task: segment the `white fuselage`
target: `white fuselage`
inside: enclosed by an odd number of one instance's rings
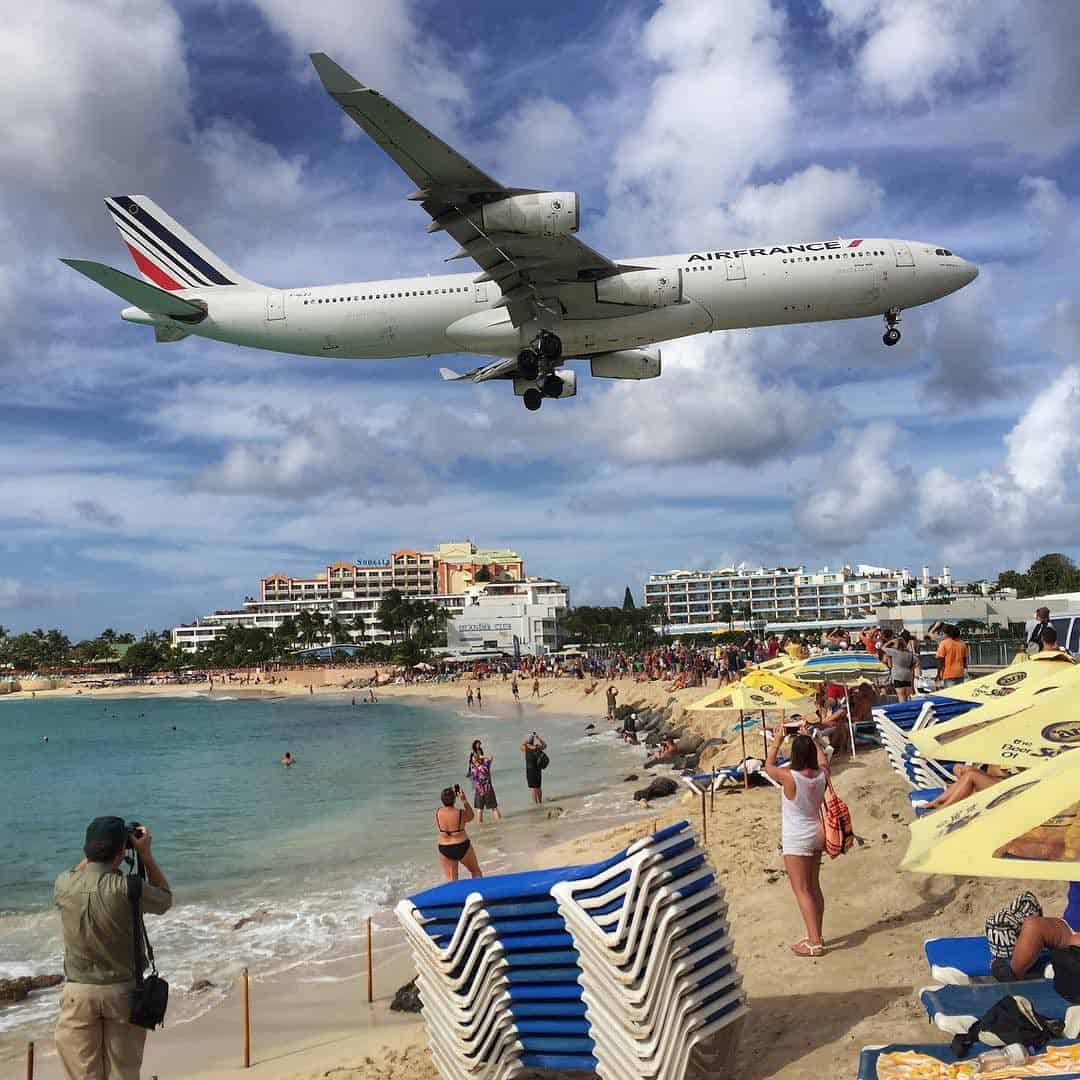
[[[567,357],[630,349],[709,331],[855,318],[918,306],[948,295],[970,282],[978,274],[974,265],[929,243],[864,238],[625,260],[620,265],[653,267],[683,273],[683,302],[650,310],[597,302],[593,283],[561,283],[558,294],[564,313],[557,327]],[[474,283],[477,272],[280,290],[234,286],[181,290],[177,295],[206,302],[208,317],[192,326],[130,308],[122,316],[130,321],[174,325],[189,333],[229,343],[292,354],[360,359],[390,358],[455,353],[512,356],[527,343],[536,327],[514,327],[494,282]]]

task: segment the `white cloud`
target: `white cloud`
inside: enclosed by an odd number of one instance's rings
[[[915,488],[914,472],[909,464],[899,428],[890,422],[873,422],[861,430],[846,429],[839,432],[832,450],[817,463],[809,477],[793,495],[795,501],[794,518],[796,526],[812,539],[840,547],[864,543],[870,534],[890,524],[890,517],[911,506]]]

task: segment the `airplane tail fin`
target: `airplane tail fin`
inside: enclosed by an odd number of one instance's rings
[[[145,195],[120,195],[107,197],[105,203],[142,277],[153,285],[165,290],[202,289],[235,285],[256,287],[256,283],[240,275]]]

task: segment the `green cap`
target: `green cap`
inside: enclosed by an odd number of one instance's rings
[[[126,838],[126,824],[123,818],[112,816],[96,817],[87,827],[83,852],[90,860],[107,852],[115,855],[116,851],[124,845]]]

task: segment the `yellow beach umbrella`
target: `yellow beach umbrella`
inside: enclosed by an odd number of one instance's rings
[[[1021,879],[1080,881],[1080,756],[1065,755],[1002,781],[984,791],[916,820],[911,826],[911,841],[901,868],[914,872]]]
[[[784,675],[758,668],[754,668],[746,672],[742,677],[738,685],[756,689],[789,700],[813,697],[814,689],[811,685],[800,682]]]
[[[730,709],[739,711],[739,720],[737,725],[740,735],[743,760],[747,757],[745,731],[746,726],[745,713],[752,712],[761,712],[762,733],[766,757],[768,749],[765,721],[767,712],[794,713],[800,708],[812,707],[812,702],[804,701],[797,708],[796,703],[752,687],[734,684],[718,690],[687,706],[689,711],[707,712],[713,710]],[[744,789],[749,787],[749,776],[744,766]]]
[[[1006,668],[954,686],[935,691],[935,695],[968,701],[985,702],[1037,690],[1041,686],[1074,678],[1080,686],[1080,666],[1066,652],[1052,653],[1038,653],[1030,657],[1024,654]]]
[[[1072,680],[1064,685],[1044,684],[1034,692],[992,701],[951,720],[930,726],[913,733],[910,738],[915,749],[936,760],[965,761],[1008,766],[1031,766],[1080,747],[1080,683]]]

